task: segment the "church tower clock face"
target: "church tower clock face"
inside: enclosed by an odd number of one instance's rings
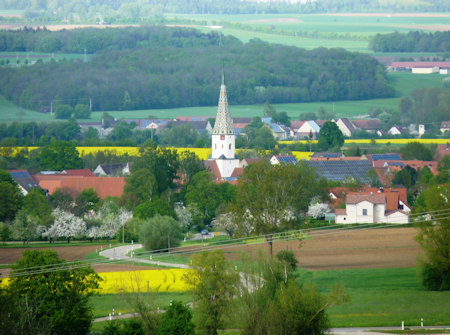
[[[225,140],[225,135],[221,135],[220,138],[220,140]]]

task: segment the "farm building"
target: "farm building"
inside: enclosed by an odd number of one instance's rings
[[[427,74],[436,73],[447,74],[450,67],[450,61],[432,61],[430,62],[392,62],[390,69],[393,71],[409,71],[416,74]],[[444,70],[441,72],[440,70]]]

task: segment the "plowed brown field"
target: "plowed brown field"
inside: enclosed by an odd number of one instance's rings
[[[356,230],[328,231],[309,233],[312,238],[304,241],[300,247],[300,241],[277,242],[273,243],[274,254],[281,250],[286,249],[292,250],[299,261],[299,266],[312,270],[364,268],[412,267],[416,265],[417,257],[421,251],[420,247],[414,239],[417,232],[414,228],[394,228],[392,229],[378,229]],[[268,245],[264,243],[236,246],[224,248],[226,258],[230,260],[239,260],[242,253],[256,256],[262,251],[269,251]],[[87,254],[96,250],[99,246],[54,247],[50,248],[56,250],[61,258],[68,260],[81,259]],[[0,264],[8,264],[17,261],[21,256],[21,252],[31,248],[2,248],[0,252]],[[151,269],[148,267],[143,267],[135,265],[109,264],[94,264],[94,269],[99,272],[120,271],[144,269]],[[1,274],[6,275],[7,270],[3,269]]]
[[[418,254],[422,251],[413,237],[418,233],[414,228],[396,228],[394,229],[373,229],[361,230],[329,231],[318,232],[309,234],[312,238],[304,241],[300,247],[299,241],[294,241],[274,243],[273,248],[274,254],[283,249],[288,249],[294,252],[299,262],[299,266],[312,270],[366,268],[410,267],[415,266]],[[258,244],[226,249],[227,259],[239,259],[241,251],[255,255],[261,250],[270,250],[266,244]]]

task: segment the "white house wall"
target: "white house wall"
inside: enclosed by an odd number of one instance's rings
[[[397,211],[383,218],[382,223],[401,224],[405,224],[409,222],[409,216],[399,211]]]

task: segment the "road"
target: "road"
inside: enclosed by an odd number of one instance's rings
[[[166,263],[165,262],[148,260],[145,259],[128,256],[129,253],[137,249],[142,248],[142,244],[134,244],[132,245],[122,246],[105,250],[99,253],[100,255],[111,259],[128,261],[145,263],[159,266],[163,266],[177,268],[188,268],[188,266],[184,264]]]

